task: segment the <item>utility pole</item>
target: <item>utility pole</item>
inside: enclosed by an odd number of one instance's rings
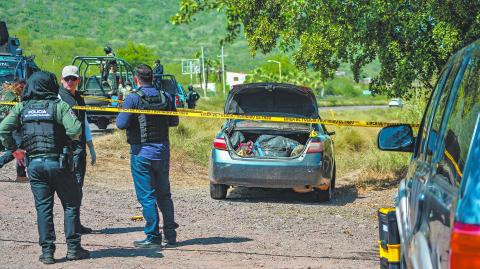
[[[202,45],[201,49],[202,65],[202,78],[203,80],[201,84],[202,85],[201,88],[203,88],[204,92],[204,97],[208,96],[207,95],[207,85],[205,85],[206,83],[205,73],[204,58],[204,48]],[[206,86],[203,86],[204,85]]]
[[[216,57],[221,57],[222,73],[222,80],[223,92],[224,96],[226,92],[226,87],[225,80],[226,80],[225,76],[225,72],[224,57],[226,57],[229,55],[224,55],[224,48],[222,45],[221,50],[221,55]]]

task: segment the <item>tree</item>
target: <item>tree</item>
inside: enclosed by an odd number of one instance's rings
[[[134,67],[142,63],[150,65],[154,62],[157,57],[155,55],[153,50],[142,44],[138,44],[130,41],[125,47],[121,47],[116,50],[116,53],[118,57],[122,58],[129,63]]]
[[[419,1],[399,0],[395,1],[387,0],[241,0],[182,0],[177,14],[171,19],[174,24],[190,23],[194,19],[194,15],[211,10],[218,10],[226,13],[227,21],[226,26],[227,34],[222,42],[231,42],[244,31],[253,56],[258,52],[266,53],[277,47],[284,51],[293,51],[293,58],[297,66],[304,69],[311,66],[318,71],[323,79],[332,78],[336,70],[342,62],[349,62],[357,82],[363,67],[378,58],[381,65],[380,73],[373,80],[371,88],[375,93],[382,93],[394,96],[403,95],[415,84],[432,89],[434,79],[453,52],[478,38],[480,33],[480,1],[446,0],[429,0]]]

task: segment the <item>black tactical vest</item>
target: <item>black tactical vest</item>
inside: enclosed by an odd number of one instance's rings
[[[135,114],[131,125],[127,130],[127,141],[129,144],[156,143],[167,141],[169,136],[168,129],[168,116],[156,115]],[[168,107],[168,101],[163,91],[159,91],[159,96],[146,96],[144,92],[141,90],[130,94],[137,94],[139,97],[139,109],[152,110],[166,110]]]
[[[63,147],[67,145],[67,141],[64,127],[56,122],[56,108],[59,100],[34,100],[25,102],[21,115],[22,137],[22,146],[26,151],[28,156],[43,154],[61,154]]]

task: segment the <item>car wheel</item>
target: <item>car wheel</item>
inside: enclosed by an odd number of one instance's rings
[[[96,123],[97,127],[102,130],[108,129],[107,128],[109,123],[107,119],[103,118],[99,118],[97,122]]]
[[[315,199],[319,202],[325,202],[330,201],[333,196],[333,191],[332,184],[330,188],[326,190],[316,189],[314,191]]]
[[[220,184],[216,184],[210,183],[210,194],[211,198],[218,200],[225,199],[227,194],[227,191],[229,187],[228,185]]]
[[[332,191],[332,193],[335,189],[336,173],[336,164],[334,164],[332,175],[331,185]]]

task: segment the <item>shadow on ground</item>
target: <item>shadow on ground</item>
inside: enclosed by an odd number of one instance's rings
[[[94,233],[97,234],[118,234],[129,233],[134,232],[143,231],[143,227],[114,227],[112,228],[106,228],[99,230],[95,230]]]
[[[198,245],[212,245],[216,244],[235,243],[241,243],[250,241],[254,241],[252,239],[244,237],[208,237],[206,238],[196,238],[182,241],[177,243],[178,248],[179,247],[183,246]]]
[[[346,204],[354,202],[358,198],[358,193],[357,188],[353,185],[344,185],[346,186],[341,186],[335,189],[333,200],[326,202],[320,202],[316,200],[316,196],[313,192],[305,193],[297,193],[290,189],[251,188],[241,187],[236,187],[230,190],[229,194],[227,196],[227,200],[233,202],[244,202],[248,203],[269,202],[291,204],[313,204],[335,206],[342,206]]]

